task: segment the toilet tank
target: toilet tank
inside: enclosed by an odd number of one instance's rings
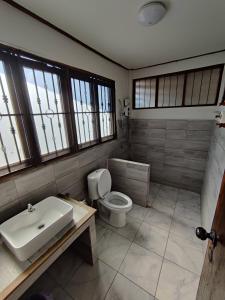
[[[98,169],[89,174],[87,178],[88,182],[88,188],[89,196],[90,200],[96,200],[103,197],[104,195],[105,194],[111,190],[111,177],[109,171],[106,169]]]

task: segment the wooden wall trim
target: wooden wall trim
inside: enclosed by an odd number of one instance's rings
[[[124,69],[128,70],[129,69],[112,59],[103,54],[92,47],[86,44],[72,35],[53,24],[45,19],[34,13],[23,6],[19,4],[12,0],[3,0],[3,1],[20,11],[26,14],[40,22],[46,25],[54,30],[70,39],[75,42],[79,44],[85,48],[101,57],[118,66]]]

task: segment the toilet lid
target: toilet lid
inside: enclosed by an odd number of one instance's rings
[[[108,170],[106,169],[104,169],[100,175],[99,177],[98,186],[98,193],[101,198],[102,198],[108,193],[111,191],[111,186],[112,182],[111,181],[111,176]]]

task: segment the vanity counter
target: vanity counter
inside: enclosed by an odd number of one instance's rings
[[[36,253],[25,262],[19,262],[16,258],[4,244],[0,240],[0,300],[16,300],[37,280],[40,275],[44,273],[47,269],[79,236],[77,251],[78,250],[85,260],[92,264],[96,261],[95,246],[96,242],[95,219],[95,209],[71,198],[67,199],[62,199],[73,206],[73,221],[69,224]]]

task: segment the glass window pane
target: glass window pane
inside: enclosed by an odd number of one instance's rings
[[[59,76],[55,74],[45,71],[24,67],[24,70],[26,81],[32,113],[33,117],[39,144],[41,155],[43,155],[55,153],[56,156],[60,155],[60,151],[68,149],[68,142],[66,128],[66,115],[63,106],[62,96],[61,93]]]
[[[135,82],[135,108],[146,108],[155,107],[156,89],[156,78],[151,78],[147,79],[137,80]]]
[[[98,85],[98,95],[99,109],[100,129],[101,137],[104,138],[106,137],[113,136],[114,132],[114,127],[113,110],[113,106],[111,92],[111,88],[106,86],[100,85]]]
[[[8,168],[7,172],[11,172],[12,166],[22,164],[29,157],[25,153],[22,142],[22,138],[23,134],[20,129],[19,124],[22,124],[22,120],[23,116],[19,112],[15,112],[11,95],[10,96],[9,88],[6,75],[4,62],[0,60],[0,169]]]
[[[71,78],[71,85],[72,89],[73,103],[75,118],[76,131],[77,135],[78,143],[82,148],[87,147],[94,144],[98,142],[98,135],[97,124],[98,120],[95,105],[91,95],[91,90],[92,86],[90,82]]]

